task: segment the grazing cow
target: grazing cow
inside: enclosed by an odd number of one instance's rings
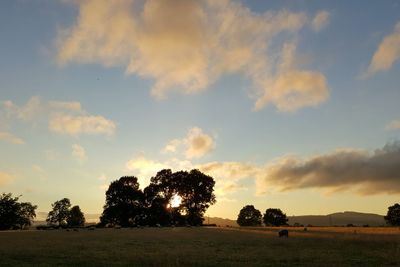
[[[288,237],[288,230],[287,229],[283,229],[278,232],[279,237]]]

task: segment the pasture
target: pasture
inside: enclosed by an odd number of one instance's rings
[[[277,234],[278,229],[268,228],[181,228],[109,229],[98,229],[91,231],[84,229],[77,231],[55,230],[47,231],[14,231],[0,232],[0,267],[33,266],[158,266],[400,266],[400,228],[356,228],[314,227],[305,232],[302,228],[289,228],[289,238],[279,238]]]

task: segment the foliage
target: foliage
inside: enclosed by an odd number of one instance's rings
[[[102,224],[118,225],[122,226],[145,225],[201,225],[204,219],[204,214],[208,207],[216,202],[214,193],[213,192],[215,183],[213,178],[204,174],[197,170],[173,172],[169,169],[165,169],[160,171],[152,178],[150,183],[142,192],[139,187],[136,177],[123,177],[118,180],[111,183],[106,193],[106,202],[101,219]],[[170,203],[172,198],[177,195],[183,199],[178,207],[172,207]]]
[[[243,226],[259,226],[261,225],[261,221],[262,215],[260,211],[256,209],[253,205],[247,205],[241,209],[239,214],[237,220],[238,225]]]
[[[58,201],[57,201],[52,204],[52,210],[49,212],[46,220],[48,224],[57,224],[60,226],[64,226],[67,224],[67,220],[69,215],[69,210],[71,206],[70,200],[68,198],[64,198]]]
[[[141,221],[143,214],[143,210],[144,196],[143,192],[139,189],[139,185],[135,176],[127,176],[126,177],[122,177],[118,180],[112,182],[106,192],[106,204],[105,202],[103,213],[100,219],[102,224],[120,225],[124,227],[137,225]]]
[[[163,225],[175,224],[180,225],[201,225],[204,219],[204,214],[208,207],[216,202],[214,193],[213,192],[215,183],[213,178],[204,174],[198,170],[173,172],[168,169],[159,171],[156,176],[151,178],[151,182],[149,186],[145,188],[146,206],[148,207],[146,219],[152,224],[156,223]],[[173,196],[178,195],[182,198],[181,204],[177,207],[171,207],[169,204]]]
[[[274,208],[270,208],[266,210],[263,217],[263,221],[266,226],[277,226],[286,225],[288,220],[286,214],[284,213],[279,209]]]
[[[79,206],[73,206],[69,212],[67,219],[67,223],[69,227],[73,227],[84,226],[85,220],[85,218],[83,212],[81,211]]]
[[[400,226],[400,204],[397,203],[392,206],[388,207],[388,211],[386,216],[384,218],[388,224],[395,226]]]
[[[30,226],[33,220],[36,216],[35,211],[38,207],[35,205],[33,205],[29,202],[18,202],[19,197],[12,197],[12,193],[5,194],[4,192],[0,197],[0,230],[17,229],[22,229]]]

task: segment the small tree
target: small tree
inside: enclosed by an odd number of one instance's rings
[[[256,209],[253,205],[247,205],[241,209],[237,219],[237,223],[241,226],[259,226],[261,225],[261,221],[262,215],[260,211]]]
[[[75,227],[84,226],[85,220],[85,218],[83,212],[81,211],[79,206],[73,206],[69,212],[69,214],[67,218],[67,223],[69,227]]]
[[[400,224],[400,205],[397,203],[392,206],[388,207],[388,211],[386,216],[384,218],[388,224],[392,225],[393,226],[399,226]]]
[[[6,194],[4,193],[0,195],[0,230],[5,230],[17,228],[22,229],[30,225],[36,216],[35,211],[37,207],[28,202],[21,202],[23,203],[18,202],[19,197],[12,197],[11,193]]]
[[[284,213],[279,209],[274,208],[271,208],[267,209],[263,217],[264,224],[267,226],[277,226],[286,225],[288,220],[286,214]]]
[[[63,226],[66,225],[68,216],[69,216],[69,210],[71,206],[70,200],[68,198],[64,198],[58,201],[57,201],[52,204],[52,210],[49,212],[46,220],[48,224],[56,224],[56,222],[59,226]]]

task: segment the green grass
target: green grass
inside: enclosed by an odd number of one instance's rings
[[[400,230],[387,234],[379,234],[326,231],[319,230],[315,232],[311,229],[306,233],[290,231],[290,238],[278,238],[275,230],[264,230],[217,228],[147,228],[143,229],[97,229],[93,231],[83,229],[78,232],[61,230],[47,231],[28,231],[0,232],[0,266],[109,266],[400,266]]]

